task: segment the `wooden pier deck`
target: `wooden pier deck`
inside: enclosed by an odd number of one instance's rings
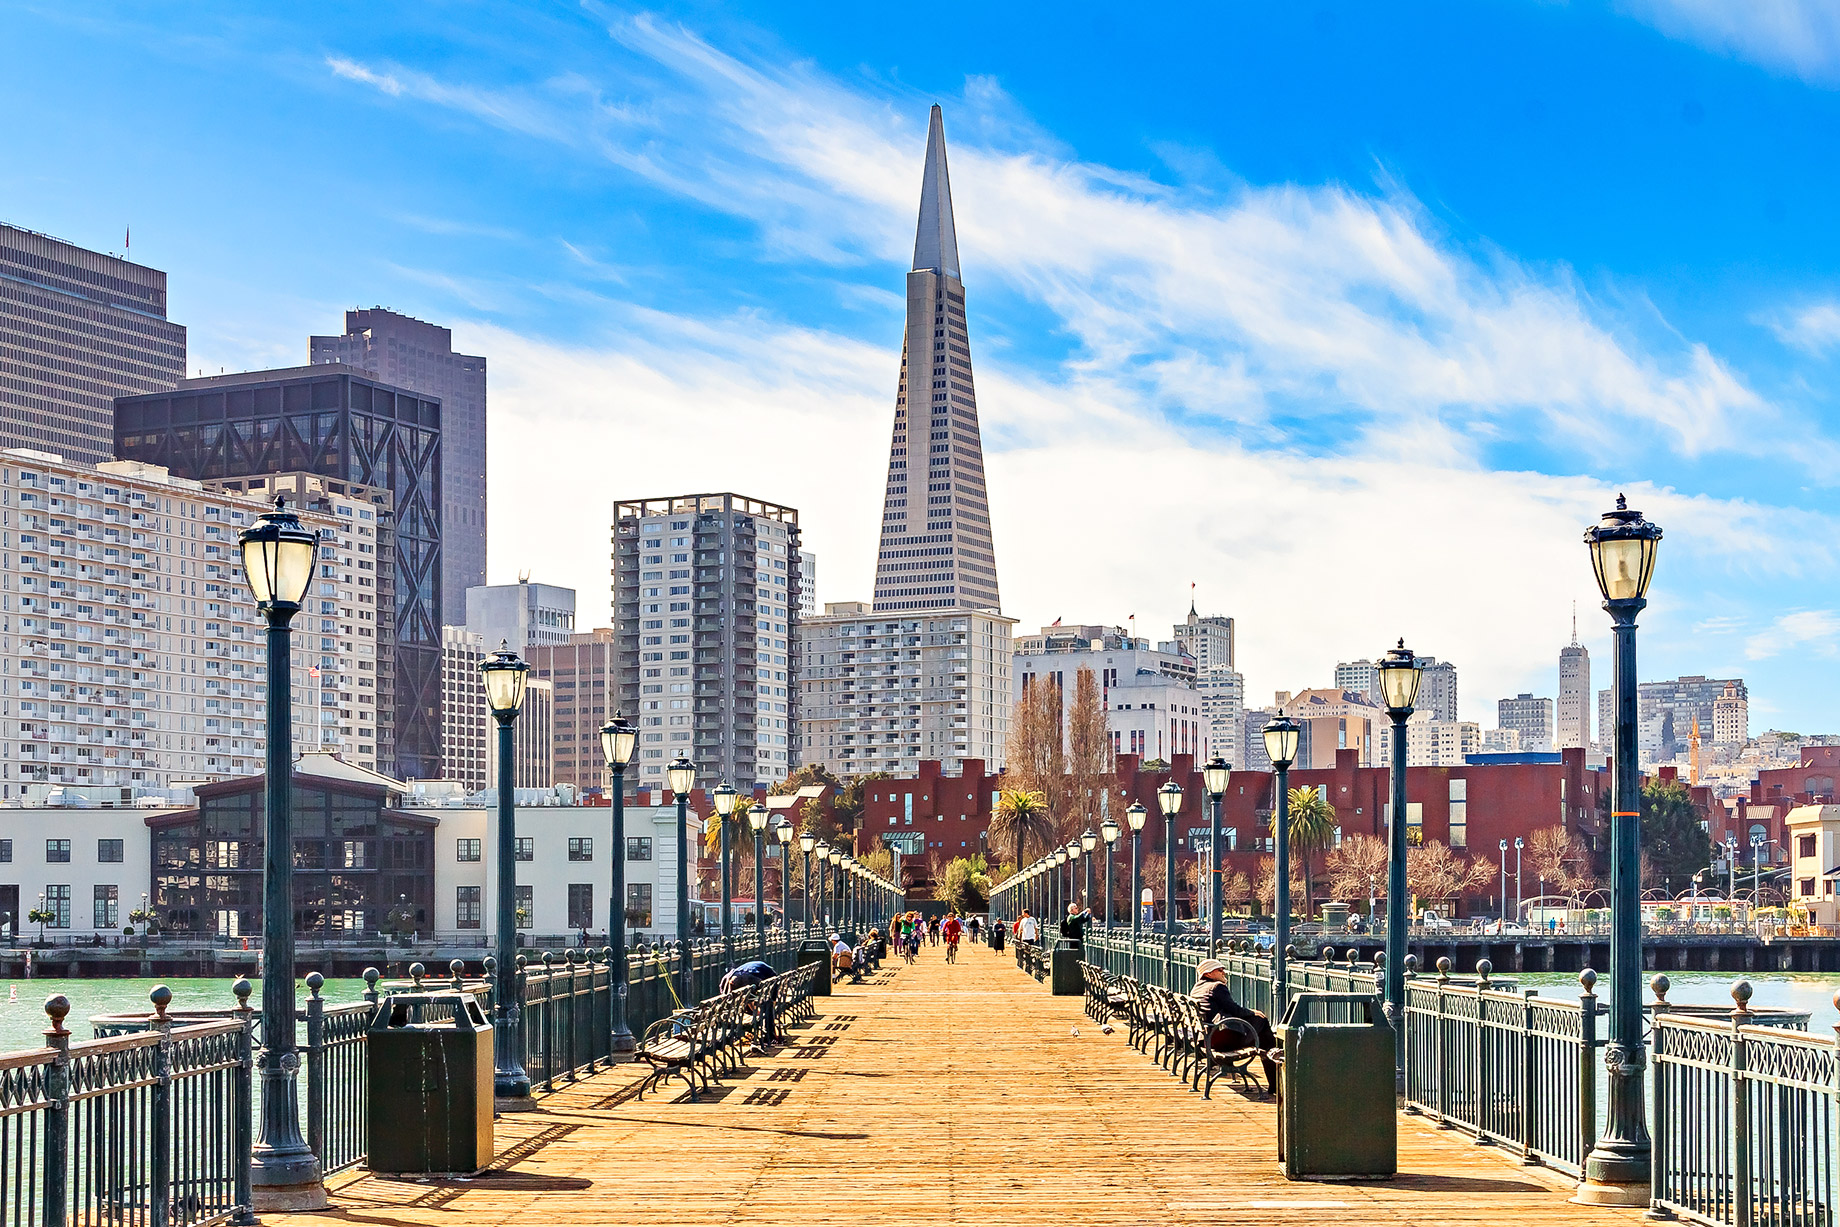
[[[1567,1181],[1455,1134],[1401,1118],[1399,1177],[1370,1183],[1291,1183],[1276,1168],[1273,1102],[1217,1085],[1211,1102],[1188,1090],[1116,1035],[1102,1036],[1074,998],[1058,998],[984,947],[967,947],[955,966],[929,948],[912,968],[895,963],[876,985],[840,986],[788,1045],[693,1105],[678,1085],[638,1102],[635,1071],[621,1066],[541,1098],[541,1111],[500,1118],[496,1169],[471,1180],[420,1181],[355,1173],[333,1179],[332,1209],[317,1215],[265,1215],[270,1224],[323,1225],[329,1217],[360,1224],[794,1224],[1110,1224],[1469,1223],[1636,1227],[1641,1213],[1572,1206]]]

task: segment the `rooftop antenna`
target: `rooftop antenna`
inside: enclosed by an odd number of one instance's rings
[[[1576,602],[1574,599],[1572,614],[1572,646],[1578,646],[1576,612]]]
[[[518,584],[523,585],[528,584],[530,579],[530,571],[520,571],[518,575]]]

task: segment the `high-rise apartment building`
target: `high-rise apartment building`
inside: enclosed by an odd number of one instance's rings
[[[799,610],[801,618],[808,618],[816,616],[818,612],[816,577],[816,556],[814,552],[803,549],[800,553],[801,567],[801,581]]]
[[[949,771],[961,770],[966,758],[999,764],[1004,754],[1012,702],[1011,671],[1013,619],[980,610],[935,609],[916,614],[875,613],[863,602],[834,602],[801,627],[800,712],[802,762],[821,765],[845,778],[877,771],[914,774],[921,759],[940,759]]]
[[[1192,603],[1185,621],[1175,624],[1173,630],[1174,638],[1194,659],[1198,674],[1211,670],[1235,668],[1235,640],[1234,619],[1222,616],[1200,616]]]
[[[700,787],[728,783],[742,790],[784,779],[792,764],[799,719],[798,647],[801,582],[798,513],[793,509],[727,492],[618,502],[613,515],[613,601],[618,668],[615,678],[618,708],[640,729],[639,750],[627,777],[630,786],[664,787],[664,767],[681,753],[697,764]]]
[[[483,638],[463,626],[442,627],[442,758],[440,778],[462,784],[470,795],[488,787],[488,752],[494,732],[480,668],[486,656]]]
[[[1142,640],[1128,640],[1120,647],[1107,647],[1101,635],[1063,640],[1053,637],[1058,628],[1044,628],[1040,635],[1015,640],[1019,646],[1011,662],[1012,702],[1018,702],[1033,685],[1046,684],[1059,690],[1062,709],[1062,727],[1065,731],[1076,699],[1080,669],[1090,670],[1111,733],[1114,753],[1135,753],[1149,760],[1176,754],[1194,754],[1203,760],[1214,752],[1204,698],[1196,684],[1193,660],[1179,643],[1170,640],[1154,651]]]
[[[1713,705],[1713,743],[1720,746],[1740,747],[1749,741],[1748,724],[1748,704],[1747,693],[1741,691],[1739,682],[1728,681],[1724,690]]]
[[[185,376],[186,328],[167,320],[166,273],[0,223],[0,448],[28,448],[57,454],[73,462],[94,464],[114,457],[113,400],[118,396],[172,388]]]
[[[1186,620],[1173,626],[1175,640],[1194,661],[1196,672],[1196,689],[1201,696],[1204,715],[1209,728],[1208,739],[1210,753],[1219,755],[1231,765],[1239,766],[1244,756],[1242,745],[1244,714],[1244,679],[1235,669],[1235,640],[1234,619],[1222,616],[1201,617],[1192,602]]]
[[[236,534],[270,506],[266,500],[218,490],[136,461],[82,465],[27,448],[0,451],[0,515],[9,524],[7,549],[0,550],[0,656],[11,662],[0,670],[0,798],[19,798],[27,784],[118,786],[127,791],[248,775],[262,771],[265,748],[266,634],[243,576]],[[343,606],[358,604],[348,589],[341,600],[331,660],[341,689],[329,694],[311,675],[329,658],[319,645],[316,603],[297,618],[293,647],[293,719],[296,748],[310,749],[345,723],[322,725],[322,706],[363,673],[346,657]],[[303,524],[320,533],[342,574],[358,535],[337,516],[309,505],[297,509]],[[351,730],[363,727],[363,688],[351,685]]]
[[[1600,746],[1608,755],[1614,742],[1615,728],[1615,696],[1612,689],[1606,688],[1597,691],[1597,729]]]
[[[1268,772],[1273,768],[1264,743],[1263,730],[1278,714],[1276,707],[1245,710],[1242,722],[1240,761],[1233,762],[1234,768],[1252,771]]]
[[[1435,721],[1456,722],[1458,711],[1458,684],[1456,667],[1449,662],[1441,662],[1429,655],[1414,658],[1421,671],[1421,680],[1414,707],[1416,711],[1429,712]],[[1384,705],[1377,663],[1364,659],[1336,664],[1334,674],[1336,689],[1362,692],[1375,704]]]
[[[1559,688],[1556,709],[1558,748],[1590,747],[1592,743],[1590,662],[1588,650],[1577,642],[1575,625],[1572,642],[1561,650],[1559,658]]]
[[[1519,733],[1521,749],[1528,752],[1552,751],[1554,729],[1552,700],[1523,693],[1515,697],[1498,699],[1498,727]]]
[[[520,580],[518,584],[479,586],[466,590],[463,609],[467,628],[482,637],[489,651],[498,651],[502,643],[526,658],[531,650],[542,645],[567,644],[575,630],[576,592],[572,589]]]
[[[889,457],[873,603],[874,612],[889,613],[951,608],[1001,610],[968,334],[964,289],[959,266],[941,110],[936,105],[931,112],[913,266],[907,278],[907,321]]]
[[[1353,749],[1359,753],[1358,766],[1374,764],[1374,734],[1386,721],[1383,709],[1364,693],[1356,690],[1314,689],[1292,695],[1281,691],[1276,697],[1278,710],[1303,726],[1296,766],[1301,770],[1333,768],[1339,749]]]
[[[623,712],[612,698],[617,674],[617,639],[611,628],[599,628],[589,632],[572,634],[564,644],[537,644],[528,654],[536,677],[551,683],[554,688],[553,782],[569,784],[584,792],[591,790],[607,791],[611,783],[600,739],[600,728],[617,713],[632,719],[637,712]]]
[[[1356,691],[1366,695],[1376,703],[1381,701],[1378,672],[1375,663],[1365,658],[1351,662],[1338,662],[1334,669],[1334,687],[1341,690]]]
[[[1671,762],[1687,755],[1693,722],[1697,719],[1703,742],[1710,733],[1716,742],[1718,722],[1715,704],[1726,699],[1728,726],[1736,714],[1735,702],[1744,703],[1744,728],[1748,735],[1748,691],[1743,679],[1716,679],[1697,674],[1661,681],[1638,684],[1638,716],[1641,726],[1640,739],[1643,765]]]
[[[1482,732],[1478,723],[1438,720],[1430,710],[1418,709],[1406,722],[1407,766],[1463,766],[1470,755],[1481,752],[1483,747]],[[1389,721],[1378,726],[1375,737],[1375,764],[1391,764],[1393,725]]]
[[[115,400],[115,445],[118,456],[166,467],[176,476],[208,482],[301,472],[386,492],[391,497],[394,673],[391,690],[394,765],[383,772],[399,779],[430,778],[441,766],[441,479],[441,407],[439,402],[381,382],[352,367],[330,364],[187,380],[173,391]]]
[[[514,763],[514,789],[548,789],[554,786],[553,772],[555,688],[548,680],[531,677],[526,680],[524,698],[514,725],[513,741]],[[495,725],[489,735],[486,762],[488,788],[496,788],[498,773],[497,738]]]
[[[344,334],[309,338],[311,363],[340,363],[371,372],[385,383],[440,401],[443,463],[440,514],[442,604],[450,619],[464,607],[466,589],[486,583],[487,533],[487,373],[485,357],[453,352],[451,330],[381,308],[346,311]]]
[[[394,761],[394,731],[388,718],[394,702],[394,622],[394,552],[390,494],[384,490],[304,472],[206,482],[207,487],[241,494],[265,502],[282,495],[292,509],[329,515],[334,528],[322,530],[315,580],[304,607],[293,623],[294,652],[309,662],[291,678],[295,694],[304,694],[313,709],[310,723],[294,722],[295,751],[336,753],[346,762],[373,772]]]

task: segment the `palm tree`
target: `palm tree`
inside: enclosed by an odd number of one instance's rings
[[[993,814],[989,835],[990,843],[1011,848],[1017,866],[1027,865],[1025,846],[1031,837],[1035,838],[1040,848],[1045,850],[1053,839],[1055,831],[1046,796],[1042,791],[1019,788],[1001,789]]]
[[[1337,828],[1334,808],[1314,787],[1298,786],[1288,791],[1289,823],[1289,842],[1292,853],[1301,861],[1306,899],[1306,918],[1314,918],[1312,856],[1333,846]],[[1276,821],[1275,813],[1272,820],[1274,833]]]

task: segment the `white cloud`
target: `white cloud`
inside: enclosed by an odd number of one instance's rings
[[[1840,305],[1833,302],[1820,302],[1805,306],[1786,318],[1769,321],[1771,328],[1784,343],[1816,355],[1824,354],[1840,342]]]
[[[1834,657],[1840,644],[1840,615],[1831,610],[1800,610],[1777,617],[1767,629],[1746,640],[1746,657],[1751,660],[1763,660],[1790,651],[1802,651],[1825,657]]]
[[[1840,84],[1840,8],[1830,0],[1623,0],[1620,8],[1666,34],[1818,85]]]

